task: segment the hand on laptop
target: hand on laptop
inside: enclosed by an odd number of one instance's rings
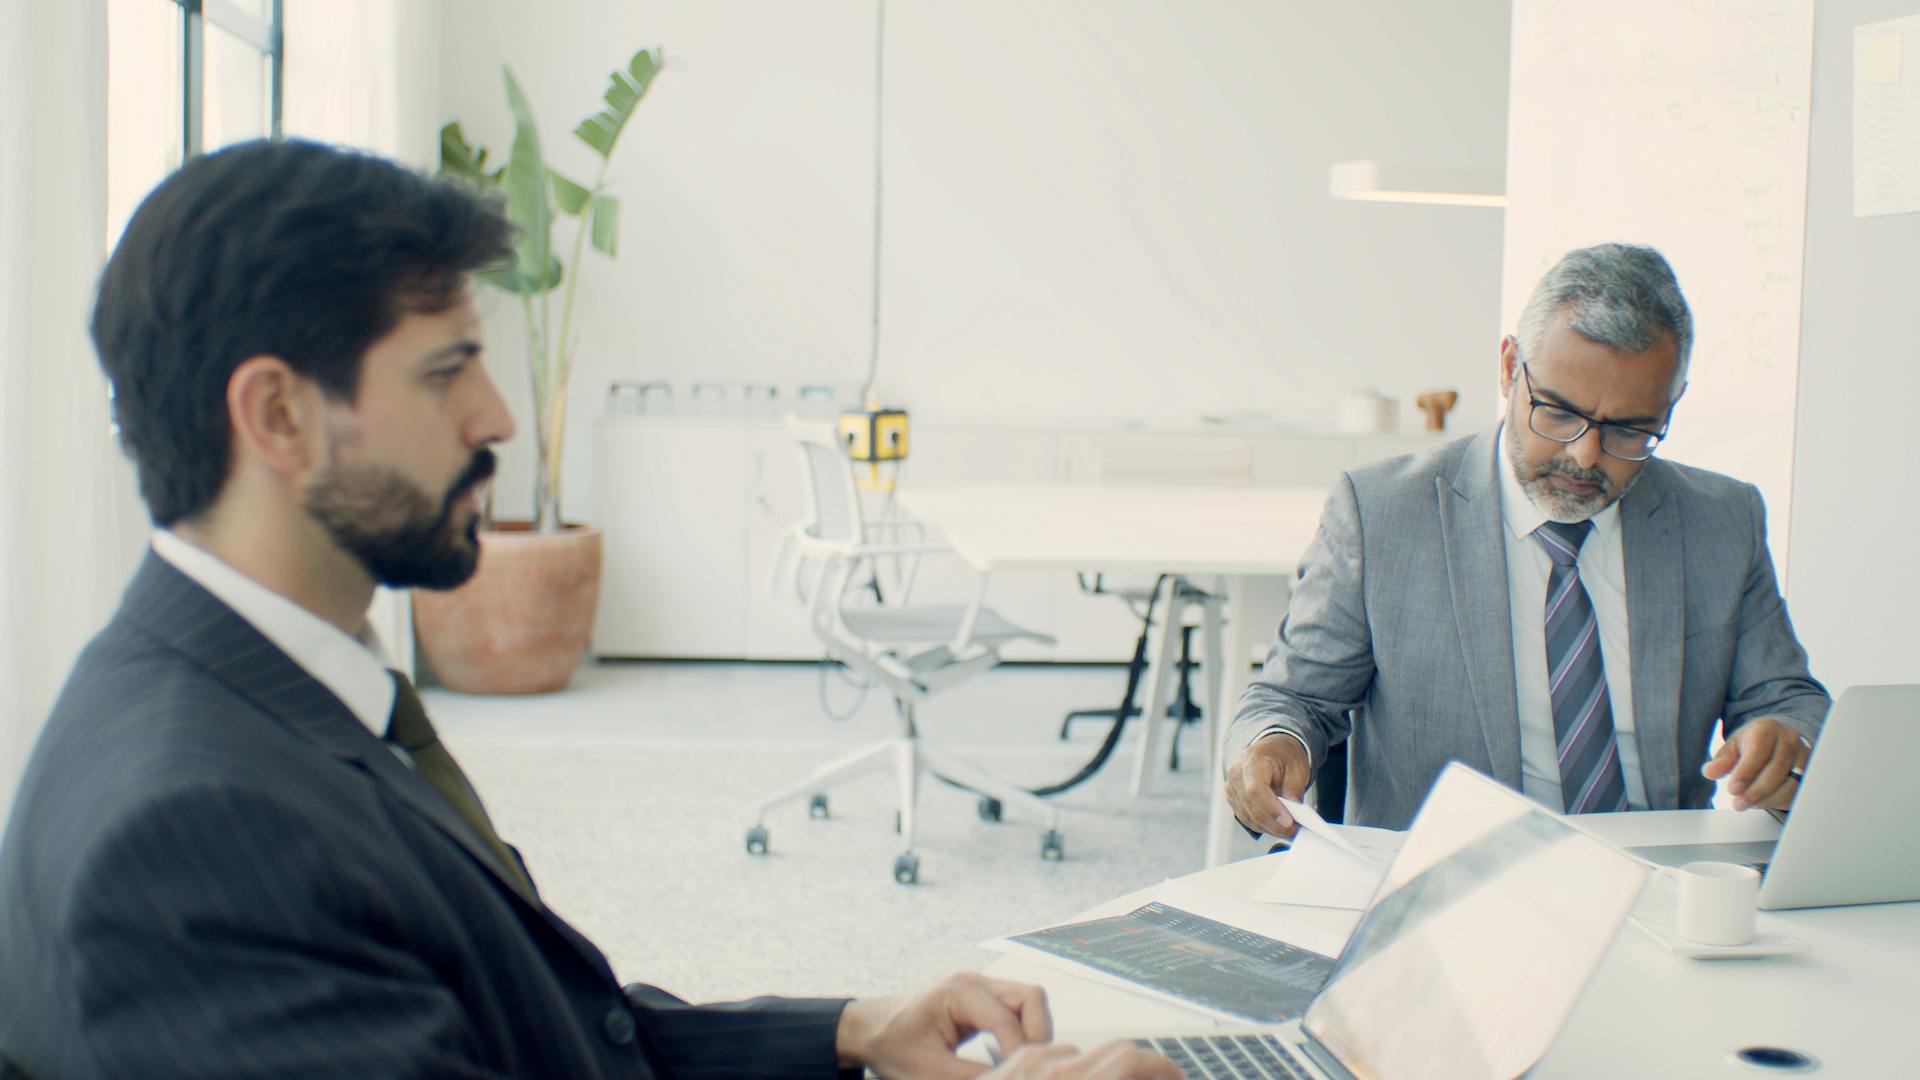
[[[1791,774],[1804,769],[1810,752],[1806,743],[1794,729],[1772,717],[1757,717],[1744,723],[1727,737],[1717,754],[1702,767],[1702,775],[1715,782],[1725,778],[1734,809],[1743,810],[1758,806],[1784,810],[1790,807],[1799,787],[1799,781]]]
[[[1008,1057],[1000,1067],[985,1076],[982,1080],[1182,1080],[1184,1074],[1172,1061],[1159,1054],[1139,1047],[1127,1040],[1115,1040],[1083,1053],[1068,1045],[1028,1045]]]
[[[1313,777],[1306,748],[1292,735],[1275,733],[1249,744],[1227,769],[1226,790],[1228,801],[1236,817],[1247,827],[1272,836],[1292,838],[1297,825],[1280,803],[1280,796],[1299,801]]]
[[[956,1057],[954,1048],[978,1032],[989,1032],[1005,1052],[1014,1052],[1031,1043],[1045,1043],[1052,1038],[1052,1026],[1043,988],[962,971],[908,998],[859,1000],[849,1003],[843,1011],[836,1036],[836,1052],[843,1065],[861,1065],[882,1076],[971,1078],[984,1071],[985,1065]]]

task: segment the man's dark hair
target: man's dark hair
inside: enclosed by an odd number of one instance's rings
[[[164,527],[205,511],[217,496],[229,473],[231,432],[226,402],[227,382],[240,363],[256,354],[277,356],[336,400],[355,399],[364,353],[408,312],[438,313],[459,302],[469,273],[508,260],[512,229],[497,201],[451,181],[431,179],[372,155],[299,141],[243,143],[190,161],[153,191],[134,214],[101,277],[92,322],[92,337],[114,392],[114,414],[153,521]]]

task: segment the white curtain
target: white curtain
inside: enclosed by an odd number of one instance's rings
[[[110,614],[144,544],[145,518],[136,498],[131,469],[110,439],[106,389],[86,332],[93,290],[104,256],[106,153],[106,0],[6,0],[0,23],[0,503],[7,515],[0,527],[0,807],[9,806],[19,769],[77,652]]]

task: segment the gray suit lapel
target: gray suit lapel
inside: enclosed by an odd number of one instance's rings
[[[497,879],[539,912],[545,909],[475,836],[451,805],[379,740],[337,697],[222,601],[150,551],[127,591],[122,610],[158,639],[167,642],[327,753],[360,766],[387,785],[406,804],[464,848]]]
[[[1521,760],[1510,607],[1500,495],[1497,478],[1493,434],[1478,436],[1468,448],[1452,478],[1436,481],[1438,506],[1453,606],[1475,710],[1481,724],[1495,778],[1517,790],[1522,784]]]
[[[1684,609],[1685,575],[1678,506],[1664,492],[1664,463],[1650,460],[1634,487],[1620,500],[1620,519],[1627,598],[1633,720],[1643,782],[1651,808],[1679,806],[1678,722],[1685,628]]]

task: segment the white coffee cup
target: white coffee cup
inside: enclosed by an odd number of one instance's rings
[[[1727,946],[1746,944],[1754,939],[1760,874],[1751,867],[1727,862],[1696,861],[1679,868],[1661,868],[1655,880],[1675,905],[1675,927],[1681,937],[1700,944]]]

